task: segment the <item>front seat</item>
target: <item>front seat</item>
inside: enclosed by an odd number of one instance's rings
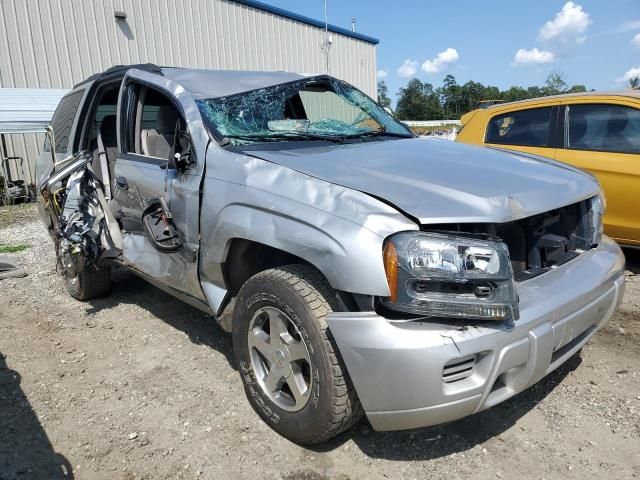
[[[619,108],[611,110],[611,114],[607,122],[606,133],[603,142],[603,149],[605,150],[617,152],[633,152],[633,146],[625,134],[623,133],[627,126],[628,122],[628,117],[627,112]]]
[[[168,159],[171,151],[176,125],[179,115],[175,107],[170,105],[166,106],[162,106],[158,109],[157,116],[157,123],[158,129],[143,129],[141,132],[141,145],[143,154],[159,158]]]

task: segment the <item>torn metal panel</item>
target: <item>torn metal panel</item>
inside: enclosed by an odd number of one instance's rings
[[[86,154],[80,154],[48,179],[41,189],[48,210],[53,216],[53,227],[55,235],[59,260],[67,274],[75,275],[89,266],[99,264],[103,259],[118,257],[123,243],[120,230],[111,213],[104,196],[102,185],[94,174],[89,164],[93,156]]]

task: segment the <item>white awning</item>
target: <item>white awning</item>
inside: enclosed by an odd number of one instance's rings
[[[28,133],[43,132],[50,122],[54,112],[60,100],[68,91],[64,89],[44,89],[0,88],[0,134]]]

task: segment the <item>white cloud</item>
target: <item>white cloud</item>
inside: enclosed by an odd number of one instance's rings
[[[417,71],[418,66],[418,62],[410,59],[406,59],[402,65],[397,69],[397,74],[402,77],[410,77],[415,75]]]
[[[616,80],[619,83],[623,83],[627,82],[631,79],[636,77],[640,77],[640,65],[639,67],[635,67],[630,69],[621,77]]]
[[[588,13],[583,10],[582,6],[569,1],[566,2],[561,11],[556,14],[554,19],[546,22],[541,28],[538,35],[538,40],[548,46],[552,46],[558,49],[565,49],[577,44],[583,43],[586,38],[586,32],[589,26],[592,22]]]
[[[640,49],[640,33],[637,33],[633,38],[631,42],[633,46],[639,49]]]
[[[457,50],[453,48],[447,48],[447,49],[437,54],[437,55],[434,59],[425,61],[422,65],[422,70],[428,73],[437,73],[445,69],[450,64],[457,61],[459,57]]]
[[[618,30],[620,32],[624,32],[636,30],[640,30],[640,19],[636,19],[638,20],[633,20],[624,22],[620,27]]]
[[[523,49],[519,49],[516,53],[514,59],[514,65],[539,64],[543,64],[550,63],[555,61],[555,56],[553,52],[541,50],[538,50],[538,48],[534,48],[530,50]]]
[[[377,78],[379,79],[383,79],[387,77],[388,76],[388,72],[386,70],[382,69],[381,69],[377,71]]]

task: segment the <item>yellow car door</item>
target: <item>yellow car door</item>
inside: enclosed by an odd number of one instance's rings
[[[567,102],[564,117],[564,148],[557,149],[555,159],[589,171],[595,175],[601,183],[607,199],[607,212],[604,219],[605,232],[620,243],[640,246],[640,135],[640,103],[630,98],[614,97],[608,99],[583,99]]]
[[[488,119],[484,141],[485,145],[524,152],[547,157],[554,158],[556,141],[554,137],[556,130],[558,108],[554,108],[560,103],[548,101],[539,106],[529,106],[515,110],[497,112]]]

